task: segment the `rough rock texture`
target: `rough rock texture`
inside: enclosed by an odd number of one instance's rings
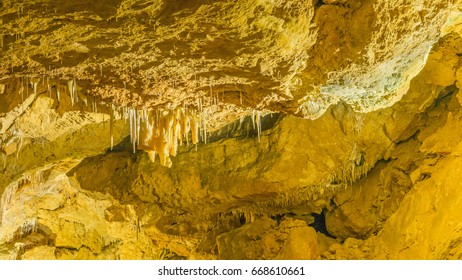
[[[347,238],[343,246],[338,245],[332,246],[323,256],[327,258],[336,258],[423,259],[462,259],[460,243],[460,218],[461,202],[459,193],[460,187],[460,144],[462,139],[460,134],[461,114],[460,91],[454,85],[458,84],[455,74],[461,70],[460,54],[462,41],[459,33],[442,40],[429,58],[429,63],[415,80],[426,86],[427,90],[421,89],[419,93],[432,91],[435,87],[440,88],[445,87],[431,106],[414,118],[414,123],[410,127],[414,133],[409,139],[399,143],[392,155],[390,161],[377,165],[377,172],[358,182],[356,188],[336,195],[334,209],[326,215],[327,228],[336,236]]]
[[[462,124],[462,14],[460,1],[356,1],[138,1],[134,0],[104,1],[1,1],[0,16],[0,259],[462,259],[461,183]],[[145,111],[196,109],[205,143],[181,146],[168,169],[142,150],[133,150],[137,125]],[[126,113],[136,108],[135,119]]]
[[[220,102],[216,108],[207,109],[214,121],[223,124],[217,117],[217,112],[224,111],[234,119],[249,108],[294,113],[307,118],[319,117],[331,105],[342,99],[356,110],[366,112],[393,104],[406,92],[410,81],[421,69],[432,46],[438,39],[442,28],[452,11],[457,11],[458,0],[417,1],[401,0],[397,2],[364,0],[332,1],[302,0],[280,1],[151,1],[127,0],[81,1],[77,4],[66,1],[6,1],[2,2],[0,34],[2,38],[2,47],[0,73],[4,78],[18,76],[71,80],[76,79],[83,95],[93,96],[118,105],[144,107],[189,105],[195,106],[200,98],[210,107],[215,103],[214,94]]]
[[[219,259],[317,259],[319,256],[319,252],[316,232],[313,228],[307,227],[306,222],[299,220],[294,221],[289,219],[281,222],[278,226],[276,221],[269,219],[263,219],[221,235],[217,238],[218,253]]]

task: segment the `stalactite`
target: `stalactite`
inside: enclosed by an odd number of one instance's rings
[[[82,94],[77,91],[77,101],[80,99],[78,98],[79,96],[81,101],[82,100],[85,104],[86,107],[88,107],[88,99],[86,95]]]
[[[19,93],[21,96],[21,102],[24,103],[24,87],[22,81],[20,83]]]
[[[75,79],[73,79],[73,87],[74,95],[73,93],[74,97],[74,102],[77,103],[79,102],[79,98],[78,93],[77,83]]]
[[[137,135],[137,116],[136,109],[129,109],[129,114],[130,132],[130,137],[133,148],[133,153],[136,153]]]
[[[56,89],[57,99],[59,103],[60,101],[60,92],[58,86]]]
[[[2,225],[5,221],[7,217],[6,213],[8,209],[10,203],[13,199],[18,189],[18,184],[13,184],[5,188],[5,189],[2,196],[1,195],[0,204],[0,212],[1,210],[0,217],[0,225]]]
[[[22,149],[23,141],[23,134],[20,130],[17,134],[18,138],[18,145],[16,157],[17,159],[19,156],[20,150]]]
[[[171,166],[171,161],[170,156],[175,156],[178,151],[178,147],[185,142],[189,146],[189,133],[191,133],[191,144],[198,144],[199,117],[195,110],[180,107],[174,110],[167,110],[139,111],[138,116],[146,115],[146,117],[133,118],[133,113],[130,114],[131,132],[133,132],[133,125],[139,126],[139,132],[136,139],[131,137],[132,141],[140,142],[136,148],[146,151],[150,159],[154,162],[156,155],[159,155],[161,165],[166,166]]]
[[[47,88],[48,93],[49,91],[49,97],[52,98],[51,89],[51,87],[48,83]]]
[[[44,183],[43,172],[40,170],[36,172],[31,174],[28,179],[33,187],[37,187]]]
[[[121,117],[129,124],[130,130],[130,140],[133,147],[133,152],[136,153],[137,149],[146,151],[153,162],[158,155],[162,165],[167,166],[171,165],[170,156],[175,156],[178,152],[179,147],[183,145],[197,145],[201,141],[206,144],[208,143],[209,129],[208,123],[218,108],[220,100],[218,91],[214,94],[212,86],[210,84],[210,99],[207,91],[200,93],[203,95],[194,101],[195,109],[189,108],[185,103],[173,110],[167,110],[157,109],[153,110],[125,107],[117,107],[113,105],[109,108],[110,142],[111,151],[114,149],[114,124],[115,120]],[[45,78],[47,78],[47,90],[50,96],[53,96],[52,91],[56,89],[56,99],[61,103],[61,93],[68,91],[72,107],[79,101],[76,79],[72,78],[66,81],[62,82],[52,80],[50,83],[50,77],[42,76],[42,83],[45,84]],[[40,78],[25,76],[21,78],[19,91],[24,101],[24,94],[30,86],[33,90],[34,94],[38,94],[38,86]],[[261,128],[261,112],[252,110],[252,126],[257,130],[258,136],[258,141],[260,141]],[[85,104],[89,105],[94,113],[98,113],[98,104],[94,98],[90,98]],[[22,136],[17,139],[18,147],[16,157],[18,157],[23,143]],[[242,92],[239,91],[241,103],[242,101]],[[102,67],[100,64],[100,70],[102,75]],[[222,92],[222,97],[224,100],[224,92]]]
[[[194,111],[191,111],[194,113],[190,114],[190,121],[192,138],[191,136],[193,145],[194,144],[197,144],[199,139],[199,126],[197,114],[196,115]]]
[[[22,224],[17,233],[17,236],[15,236],[14,235],[13,240],[17,240],[29,235],[32,233],[37,232],[38,225],[37,222],[36,218],[32,218],[30,221],[26,221]]]
[[[260,143],[261,127],[261,115],[260,111],[257,111],[255,123],[256,123],[257,128],[258,142]]]
[[[142,111],[138,111],[137,113],[137,117],[136,122],[137,120],[136,127],[136,144],[139,145],[140,133],[140,125],[142,118]]]
[[[76,104],[78,100],[77,93],[77,87],[75,79],[68,81],[68,90],[70,95],[71,101],[71,105],[74,106],[75,102]]]
[[[115,111],[115,107],[112,103],[110,113],[110,134],[111,150],[113,150],[114,142],[114,134],[113,136],[114,129],[114,125]]]
[[[203,122],[202,120],[203,128],[203,140],[206,145],[207,143],[207,122],[206,113],[204,113],[202,114],[203,118]]]
[[[36,96],[37,94],[37,90],[38,82],[32,82],[34,93]]]

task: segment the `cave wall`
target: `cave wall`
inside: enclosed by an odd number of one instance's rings
[[[0,259],[461,259],[460,178],[462,79],[462,15],[457,1],[401,2],[400,9],[393,9],[387,1],[241,1],[224,19],[235,15],[234,24],[225,26],[218,14],[226,1],[211,1],[199,6],[198,1],[159,2],[158,11],[134,1],[99,1],[83,14],[86,5],[63,4],[57,8],[47,0],[49,9],[38,17],[32,1],[24,1],[22,10],[8,1],[2,1],[3,38],[0,89],[0,193]],[[133,153],[127,120],[112,117],[111,102],[118,105],[181,103],[191,97],[194,105],[202,87],[207,92],[222,92],[223,103],[215,105],[209,125],[209,143],[181,146],[169,169],[140,150]],[[68,93],[58,97],[58,90],[76,77],[81,101],[77,104]],[[263,130],[258,136],[251,112],[256,109],[283,112],[278,114],[265,113],[261,123]],[[129,54],[140,59],[134,70],[123,69]],[[101,38],[117,43],[118,52],[100,44]],[[302,43],[289,46],[284,29]],[[154,82],[140,77],[149,72],[153,75],[165,73]],[[185,94],[192,80],[200,90]],[[210,28],[209,37],[200,39],[204,27]],[[67,49],[55,42],[72,40]],[[158,41],[144,42],[142,37],[157,37]],[[303,10],[294,7],[302,2],[307,4]],[[203,69],[194,75],[191,69]],[[84,18],[94,18],[90,25]],[[281,17],[286,25],[278,26]],[[152,97],[163,91],[163,97]],[[46,70],[51,63],[56,69]],[[115,145],[111,150],[111,136]]]

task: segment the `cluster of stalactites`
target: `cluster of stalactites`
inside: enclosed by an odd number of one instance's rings
[[[152,162],[154,162],[157,155],[159,156],[160,164],[164,166],[171,167],[171,161],[170,156],[176,156],[179,146],[184,144],[189,145],[190,143],[197,144],[202,136],[204,143],[206,140],[206,131],[201,130],[201,117],[196,110],[182,107],[172,110],[141,110],[130,108],[124,108],[122,114],[125,119],[130,123],[130,137],[134,153],[137,149],[142,150],[147,152]],[[113,142],[111,135],[111,144]]]
[[[38,94],[37,90],[39,85],[42,84],[42,86],[47,86],[47,92],[50,98],[56,98],[58,102],[61,102],[62,94],[66,93],[69,95],[72,107],[78,103],[83,102],[88,107],[88,96],[80,92],[77,83],[76,79],[67,80],[67,84],[60,80],[54,79],[43,75],[41,76],[24,76],[20,77],[20,84],[19,93],[22,99],[23,104],[25,97],[27,98],[32,93],[36,95]],[[97,107],[95,98],[93,98],[93,104],[91,104],[93,108],[93,112],[97,111]]]
[[[198,110],[182,107],[171,110],[151,110],[112,106],[110,121],[111,137],[111,150],[114,144],[113,132],[114,120],[121,115],[126,121],[130,123],[130,134],[134,153],[138,149],[146,151],[153,162],[155,161],[156,155],[159,155],[161,165],[171,167],[171,161],[170,156],[176,156],[179,147],[184,143],[188,144],[196,144],[200,141],[207,144],[207,118],[211,113],[203,110],[203,99],[199,97],[197,106]],[[68,93],[72,107],[81,101],[87,106],[89,105],[87,96],[81,93],[75,79],[70,79],[64,84],[56,80],[50,81],[49,77],[25,76],[20,79],[20,86],[19,93],[22,97],[22,101],[32,93],[37,95],[37,88],[41,82],[43,86],[47,85],[48,91],[51,99],[55,95],[58,102],[61,102],[62,94]],[[262,116],[260,111],[252,110],[252,120],[253,128],[257,130],[258,142],[260,142],[261,126],[261,120]],[[218,94],[214,98],[211,93],[210,105],[218,105]],[[91,105],[94,112],[98,113],[98,105],[94,97]],[[4,165],[6,165],[6,155],[0,154],[3,157]],[[242,93],[240,93],[241,105],[242,103]]]

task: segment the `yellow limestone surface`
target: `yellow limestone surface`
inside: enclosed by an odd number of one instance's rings
[[[241,1],[186,2],[159,1],[142,5],[137,0],[124,1],[62,2],[43,1],[45,12],[32,1],[23,1],[22,9],[13,1],[2,1],[1,20],[2,46],[0,72],[0,188],[1,192],[0,257],[6,259],[430,259],[461,259],[460,190],[462,127],[460,1]],[[286,116],[259,115],[264,110],[280,111],[314,120]],[[256,112],[251,119],[232,120]]]

